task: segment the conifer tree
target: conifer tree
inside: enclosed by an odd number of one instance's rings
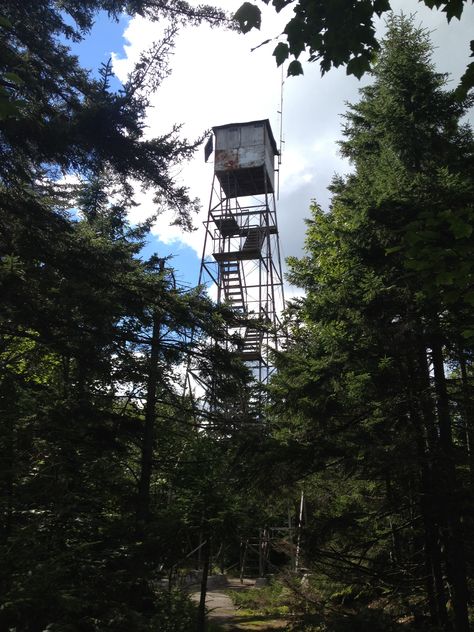
[[[331,211],[326,215],[315,204],[308,228],[306,258],[291,261],[291,279],[308,293],[295,308],[294,345],[280,360],[280,371],[274,383],[276,407],[284,414],[291,410],[295,417],[286,431],[303,445],[317,476],[314,493],[319,502],[326,486],[336,495],[314,537],[313,552],[318,564],[325,565],[333,579],[343,568],[359,587],[370,577],[374,596],[387,586],[414,605],[422,589],[433,624],[461,632],[469,630],[467,577],[471,574],[472,556],[467,527],[469,489],[466,468],[465,441],[455,432],[460,400],[449,394],[447,368],[457,343],[470,355],[470,322],[467,287],[473,246],[472,133],[460,120],[470,102],[461,103],[445,88],[446,78],[436,73],[430,61],[431,48],[427,35],[405,17],[392,17],[374,69],[374,83],[361,91],[361,101],[348,109],[342,151],[356,167],[352,175],[334,180]],[[325,515],[323,507],[314,514],[320,519]],[[448,593],[451,597],[453,616],[449,614]],[[345,479],[351,479],[349,494]]]
[[[161,566],[177,564],[188,542],[183,515],[169,510],[168,492],[183,445],[176,437],[189,435],[192,421],[180,395],[180,374],[193,329],[196,355],[201,331],[219,321],[201,290],[184,290],[156,270],[156,260],[142,261],[139,255],[152,220],[132,228],[127,219],[137,184],[153,195],[157,209],[173,208],[177,222],[189,229],[196,202],[171,178],[172,166],[190,156],[198,143],[180,139],[178,126],[161,138],[145,139],[143,123],[150,93],[169,72],[167,61],[179,25],[188,22],[224,23],[225,15],[209,7],[194,8],[185,2],[45,1],[4,2],[0,10],[0,280],[3,312],[0,316],[1,516],[0,539],[1,628],[35,632],[42,630],[178,630],[192,627],[193,609],[184,596],[152,590],[150,581],[158,579]],[[69,51],[66,41],[84,38],[98,10],[106,10],[113,20],[124,10],[156,19],[173,18],[164,38],[144,54],[121,91],[112,92],[110,63],[104,67],[98,80],[92,77]],[[137,537],[136,514],[145,515],[151,527]],[[147,449],[146,476],[140,470],[140,452]],[[160,322],[158,337],[152,334],[156,314]]]

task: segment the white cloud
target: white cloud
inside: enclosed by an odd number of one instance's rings
[[[275,131],[278,124],[278,116],[281,72],[276,67],[269,46],[265,46],[251,53],[250,48],[259,44],[267,36],[265,32],[257,33],[245,37],[237,33],[202,26],[183,29],[177,38],[175,52],[171,61],[173,72],[152,98],[152,105],[147,120],[150,136],[165,133],[176,123],[183,123],[182,136],[192,139],[199,137],[213,126],[233,122],[266,118],[270,118]],[[142,51],[149,47],[162,34],[164,27],[158,28],[156,24],[139,17],[131,20],[124,34],[127,41],[124,58],[113,55],[114,71],[123,82]],[[189,164],[181,166],[177,179],[183,182],[190,188],[192,195],[201,198],[202,211],[195,223],[200,227],[207,214],[207,206],[212,184],[212,164],[204,164],[202,150]],[[200,257],[202,249],[202,231],[185,235],[178,227],[170,226],[165,213],[153,227],[153,233],[164,243],[183,242],[193,248]],[[141,206],[133,211],[132,220],[141,219],[153,211],[153,205],[146,195],[138,193],[137,198]],[[268,10],[266,22],[270,35],[280,32],[284,17],[274,15],[273,10]],[[227,3],[226,9],[236,9],[240,4],[239,0],[235,0],[230,8]]]
[[[214,125],[258,119],[269,118],[276,137],[279,137],[279,120],[281,75],[271,54],[273,43],[251,52],[252,48],[268,37],[278,34],[286,20],[285,16],[277,16],[271,7],[263,12],[263,30],[245,35],[206,27],[186,28],[179,34],[171,63],[173,72],[153,98],[147,121],[150,135],[157,135],[168,131],[174,123],[183,123],[182,136],[194,139]],[[281,245],[283,255],[301,255],[305,231],[304,217],[308,216],[311,199],[315,198],[327,209],[329,202],[327,187],[335,173],[347,173],[351,167],[338,154],[337,140],[341,138],[341,115],[346,108],[345,103],[358,101],[358,88],[368,82],[346,76],[345,69],[335,69],[322,78],[316,64],[305,64],[305,76],[285,80],[283,114],[284,144],[278,207]],[[432,38],[436,47],[434,59],[440,72],[450,72],[456,82],[468,62],[470,31],[474,16],[474,7],[465,5],[462,22],[453,19],[449,26],[442,11],[429,11],[422,3],[417,3],[417,16],[427,29],[433,31]],[[139,17],[132,19],[126,30],[126,58],[114,57],[114,70],[122,81],[141,51],[158,38],[164,27]],[[179,177],[202,202],[202,212],[195,222],[200,228],[206,216],[212,180],[212,164],[205,164],[200,150],[189,164],[180,166]],[[199,257],[202,250],[203,230],[184,235],[180,228],[169,226],[169,218],[161,216],[152,230],[164,243],[182,242],[192,247]],[[133,211],[132,219],[143,218],[153,211],[153,205],[147,195],[139,194],[140,207]],[[394,0],[394,10],[413,11],[413,0]],[[241,0],[227,0],[225,10],[234,10],[241,4]],[[379,33],[385,27],[380,22]]]

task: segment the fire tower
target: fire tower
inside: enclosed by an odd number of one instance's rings
[[[268,119],[242,123],[222,125],[213,128],[215,144],[213,181],[208,216],[205,222],[205,237],[199,282],[217,286],[217,302],[227,304],[240,314],[245,325],[231,333],[239,333],[241,342],[235,349],[252,370],[256,380],[265,384],[273,370],[270,351],[281,346],[280,314],[283,307],[283,284],[275,196],[275,158],[279,154]],[[206,147],[207,157],[213,152],[211,138]]]

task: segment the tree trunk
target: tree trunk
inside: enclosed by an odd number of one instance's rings
[[[444,368],[444,362],[442,348],[439,341],[435,340],[432,345],[432,353],[439,431],[439,480],[442,490],[441,497],[442,503],[441,507],[444,517],[445,528],[443,532],[445,543],[445,553],[447,576],[452,587],[455,628],[456,632],[469,632],[468,605],[468,594],[463,537],[460,517],[459,498],[459,491],[456,476],[453,448],[451,420]]]
[[[206,539],[202,548],[203,562],[200,597],[200,600],[198,608],[197,619],[196,632],[205,632],[206,624],[206,607],[207,583],[209,571],[210,555],[211,548],[210,545],[210,538],[209,534],[206,534]]]
[[[422,467],[421,480],[422,478],[422,493],[421,506],[423,519],[425,544],[425,561],[426,583],[427,592],[431,616],[435,625],[441,624],[444,630],[448,631],[452,629],[446,606],[447,600],[443,577],[441,556],[439,527],[433,514],[432,507],[433,494],[432,485],[429,472],[426,467]]]
[[[443,575],[440,541],[438,507],[440,503],[438,496],[440,490],[434,479],[436,475],[433,466],[434,456],[437,451],[437,439],[435,413],[432,396],[426,349],[422,342],[418,339],[416,358],[411,358],[408,380],[408,389],[410,396],[410,418],[414,427],[420,473],[420,508],[422,516],[424,532],[424,557],[425,583],[431,619],[434,625],[441,625],[446,632],[452,629],[447,610],[447,599]]]
[[[427,458],[423,448],[422,435],[418,427],[417,438],[417,443],[420,465],[420,476],[421,490],[420,506],[423,522],[424,531],[425,583],[431,618],[435,625],[441,624],[445,631],[449,631],[451,627],[446,606],[447,601],[443,578],[439,537],[439,529],[436,518],[433,512],[434,493],[430,470],[427,463]]]
[[[156,405],[158,382],[159,377],[158,368],[159,352],[160,322],[156,312],[153,317],[153,323],[148,375],[147,384],[147,393],[145,409],[145,422],[142,441],[141,463],[137,504],[137,524],[140,529],[149,519],[150,495],[150,488],[152,469],[154,435],[155,425]]]
[[[461,349],[459,353],[459,358],[461,373],[462,388],[464,425],[466,438],[466,445],[468,458],[470,477],[470,482],[471,486],[474,486],[474,415],[473,404],[471,396],[471,388],[469,382],[466,360],[463,350]]]

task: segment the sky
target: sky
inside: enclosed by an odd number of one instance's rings
[[[305,224],[313,198],[327,210],[330,200],[327,188],[334,175],[349,173],[350,165],[337,154],[345,103],[358,101],[358,89],[371,80],[346,76],[344,68],[334,69],[322,77],[317,64],[304,63],[304,76],[284,78],[282,106],[282,73],[271,54],[276,42],[253,49],[266,39],[276,37],[291,14],[291,8],[283,15],[277,16],[272,8],[259,3],[262,9],[262,29],[245,35],[204,26],[185,28],[179,33],[171,62],[172,74],[166,79],[152,98],[147,118],[147,134],[151,137],[165,133],[176,123],[182,124],[182,136],[195,139],[214,126],[269,118],[276,139],[283,134],[280,193],[277,205],[282,257],[303,255]],[[188,234],[170,224],[170,217],[161,216],[152,229],[152,238],[143,255],[156,252],[161,256],[173,255],[172,263],[181,282],[189,286],[197,284],[203,243],[203,222],[207,214],[213,174],[213,162],[204,163],[203,150],[199,150],[189,163],[180,165],[175,170],[175,178],[189,187],[191,194],[201,200],[202,210],[194,220],[198,230]],[[114,25],[101,14],[88,38],[75,49],[83,65],[94,70],[112,56],[114,73],[123,82],[140,53],[160,37],[165,25],[148,22],[145,18],[124,16]],[[415,13],[415,22],[429,30],[435,47],[434,60],[438,71],[450,73],[452,85],[456,84],[469,60],[469,42],[474,21],[474,6],[466,4],[461,21],[454,19],[448,26],[444,13],[429,9],[413,0],[393,0],[392,7],[396,12]],[[152,195],[137,193],[138,207],[132,212],[131,221],[141,221],[153,212]],[[243,0],[221,0],[214,3],[229,11],[235,11]],[[298,294],[298,290],[286,284],[286,298]],[[383,34],[384,23],[378,23],[378,34]]]

